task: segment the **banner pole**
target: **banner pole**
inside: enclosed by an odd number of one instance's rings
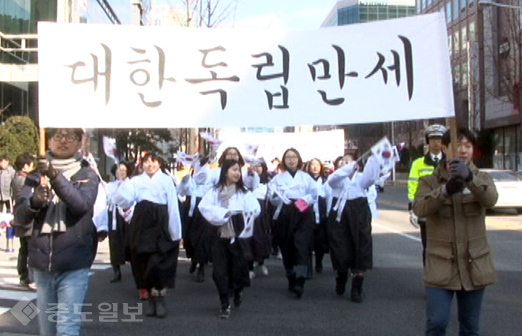
[[[39,156],[45,156],[46,152],[45,139],[46,141],[46,132],[45,128],[40,127],[39,130],[40,135],[39,144]],[[46,176],[41,176],[40,180],[40,184],[44,186],[47,185],[48,185],[48,180]]]
[[[449,157],[449,159],[453,159],[458,157],[458,152],[457,154],[458,148],[457,143],[458,139],[457,132],[457,127],[456,118],[454,117],[450,117],[448,118],[447,119],[447,123],[450,129],[450,139],[451,157]]]
[[[46,151],[45,144],[46,133],[45,128],[39,128],[40,141],[39,142],[39,155],[41,156],[45,155]]]

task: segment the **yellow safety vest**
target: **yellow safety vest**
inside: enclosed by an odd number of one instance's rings
[[[417,193],[419,184],[419,180],[422,176],[431,175],[435,169],[435,165],[430,165],[425,162],[426,155],[415,160],[412,165],[409,175],[408,182],[408,199],[412,202],[414,201]]]

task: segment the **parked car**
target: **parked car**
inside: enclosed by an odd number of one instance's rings
[[[481,171],[488,173],[492,178],[498,191],[499,197],[496,205],[492,208],[515,208],[517,212],[522,214],[522,178],[517,175],[514,171],[507,170],[485,169],[481,169]]]

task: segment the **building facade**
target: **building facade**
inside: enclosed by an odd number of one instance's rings
[[[458,123],[467,126],[480,134],[492,134],[493,162],[488,164],[495,168],[517,170],[522,169],[522,142],[520,104],[521,57],[520,53],[521,37],[520,7],[516,8],[500,7],[504,5],[521,5],[518,1],[512,3],[508,0],[495,2],[468,0],[417,0],[417,13],[441,12],[446,19],[455,99],[455,109]]]
[[[418,148],[418,151],[422,152],[424,143],[423,128],[432,121],[408,121],[403,122],[379,123],[341,126],[345,132],[345,139],[347,152],[356,151],[363,153],[384,136],[388,136],[391,141],[397,143],[405,142],[407,149]],[[333,7],[323,22],[322,27],[337,26],[400,18],[411,16],[416,14],[415,0],[378,0],[374,1],[356,0],[340,0]],[[400,165],[403,165],[405,169],[409,168],[409,158],[401,161]],[[413,154],[416,151],[408,151]]]

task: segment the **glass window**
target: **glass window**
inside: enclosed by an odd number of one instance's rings
[[[467,0],[460,0],[460,10],[463,14],[466,10],[467,4]]]
[[[449,23],[452,21],[452,5],[451,1],[446,4],[446,22]]]
[[[461,69],[460,65],[455,65],[457,66],[454,66],[453,76],[455,85],[458,86],[460,86],[460,83]]]
[[[459,30],[458,30],[454,32],[453,42],[454,48],[455,56],[458,56],[460,51],[460,47]]]
[[[467,49],[467,26],[465,25],[461,30],[461,45],[462,45],[461,49],[462,51],[466,51]]]
[[[453,0],[453,20],[454,20],[458,19],[459,15],[459,0]]]
[[[469,25],[469,29],[468,40],[471,42],[475,42],[476,40],[475,23],[476,22],[470,22]]]
[[[466,62],[462,64],[461,69],[461,80],[462,86],[466,87],[468,84],[468,66],[467,62]]]

